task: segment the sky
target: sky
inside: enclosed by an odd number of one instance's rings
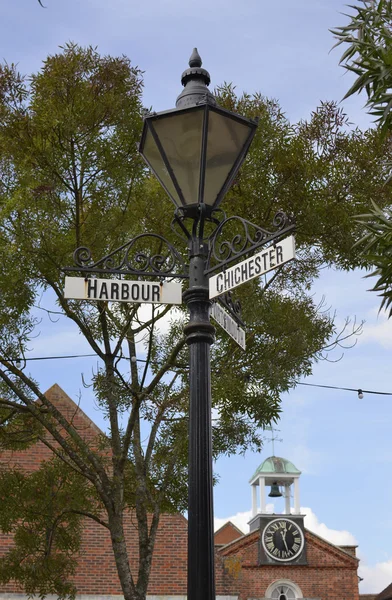
[[[27,74],[38,70],[44,59],[68,41],[95,46],[102,54],[127,55],[144,73],[144,104],[157,110],[172,108],[181,89],[180,78],[193,48],[197,47],[215,85],[233,81],[238,91],[257,92],[278,99],[284,112],[292,122],[307,118],[322,100],[341,100],[352,80],[338,65],[341,49],[330,51],[334,41],[329,29],[345,23],[347,9],[341,0],[243,0],[151,0],[144,2],[131,0],[44,0],[45,10],[35,0],[0,0],[0,59],[18,64],[19,70]],[[390,432],[392,417],[392,396],[365,393],[362,400],[353,392],[298,385],[296,389],[282,397],[282,418],[277,426],[275,454],[291,460],[302,473],[300,480],[301,505],[307,527],[336,544],[357,544],[360,559],[361,593],[379,592],[392,581],[392,519],[390,511],[392,492],[392,445]],[[325,297],[326,305],[335,310],[338,322],[343,324],[346,318],[365,322],[356,346],[341,353],[337,350],[326,360],[314,365],[313,373],[304,383],[327,385],[392,393],[390,358],[392,347],[392,322],[378,312],[379,301],[361,272],[343,273],[325,270],[313,289],[316,300]],[[246,533],[251,504],[250,478],[260,463],[272,453],[272,443],[266,439],[263,451],[219,460],[215,467],[219,480],[214,491],[216,527],[231,519]],[[83,388],[81,374],[88,378],[95,364],[90,358],[29,362],[29,369],[44,390],[57,382],[75,401],[82,393],[82,408],[100,425],[100,417],[89,390]],[[41,334],[31,342],[30,357],[89,353],[89,349],[75,330],[62,320],[51,324],[44,312],[37,310],[42,317]],[[353,123],[364,129],[371,125],[364,107],[365,97],[356,97],[341,103]],[[277,503],[269,509],[279,511],[283,508]]]

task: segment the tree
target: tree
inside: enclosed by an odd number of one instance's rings
[[[332,30],[338,41],[336,45],[349,44],[339,61],[349,71],[354,73],[357,77],[345,96],[346,98],[355,93],[366,91],[368,112],[375,117],[388,146],[390,146],[392,126],[392,27],[392,0],[363,0],[363,6],[352,6],[356,13],[350,16],[350,24]],[[380,293],[382,299],[380,310],[389,308],[389,318],[392,314],[392,267],[391,263],[392,245],[392,216],[390,211],[372,201],[372,208],[358,218],[366,233],[358,244],[366,261],[377,268],[367,276],[377,277],[377,281],[372,290]],[[389,163],[386,174],[386,183],[391,181],[391,163]]]
[[[388,208],[382,209],[372,200],[372,207],[369,212],[359,216],[358,220],[363,223],[366,231],[364,236],[357,245],[361,247],[361,251],[370,263],[377,267],[365,277],[376,277],[377,281],[371,290],[377,292],[382,299],[380,305],[379,312],[384,309],[388,312],[388,318],[392,317],[392,211]]]
[[[170,229],[171,207],[161,188],[147,171],[136,150],[142,126],[142,73],[125,57],[100,56],[96,49],[67,44],[59,53],[46,59],[40,72],[25,80],[12,64],[0,66],[0,259],[3,267],[0,273],[0,447],[19,449],[40,440],[53,451],[53,460],[43,465],[38,473],[29,474],[2,467],[0,472],[1,530],[14,534],[15,546],[0,563],[0,581],[16,577],[30,594],[56,593],[62,598],[75,592],[71,582],[83,519],[92,519],[110,531],[115,561],[125,600],[145,600],[156,532],[161,512],[186,510],[187,462],[188,357],[181,331],[187,318],[183,308],[157,307],[147,314],[140,305],[65,300],[63,266],[71,265],[74,248],[86,245],[96,260],[142,232],[152,231],[172,240],[181,253],[187,252]],[[214,456],[261,448],[263,427],[279,418],[281,394],[294,386],[300,377],[311,374],[312,364],[346,339],[350,332],[337,330],[332,316],[313,300],[311,284],[325,264],[349,269],[364,260],[351,249],[363,232],[351,217],[366,207],[368,194],[377,194],[381,205],[388,206],[389,194],[383,183],[390,150],[375,132],[345,131],[346,116],[332,103],[323,103],[307,121],[291,126],[277,103],[258,94],[237,96],[230,84],[215,90],[222,106],[261,119],[249,157],[225,201],[225,209],[266,227],[280,208],[297,216],[299,260],[276,271],[262,285],[255,280],[237,289],[247,327],[247,353],[241,352],[221,330],[212,349],[213,402],[218,418],[214,425]],[[38,305],[49,312],[52,298],[57,302],[56,313],[76,324],[100,363],[90,382],[98,405],[108,420],[108,434],[97,443],[89,443],[44,394],[28,372],[24,354],[40,326],[31,309]],[[132,508],[137,515],[139,543],[139,571],[131,571],[123,529],[123,513]]]
[[[335,47],[344,44],[349,44],[340,60],[346,70],[354,73],[357,77],[344,98],[365,90],[368,98],[367,103],[370,114],[374,116],[385,132],[391,129],[391,122],[392,93],[391,89],[392,77],[392,32],[391,28],[392,12],[392,0],[362,0],[362,6],[351,6],[357,12],[350,16],[350,24],[331,30],[338,40]]]

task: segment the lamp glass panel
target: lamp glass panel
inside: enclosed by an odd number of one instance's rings
[[[179,113],[154,121],[153,125],[158,136],[178,184],[181,189],[184,199],[186,205],[194,204],[198,204],[198,197],[200,170],[201,147],[204,111],[204,106],[198,110],[183,114]]]
[[[176,205],[180,206],[182,203],[180,199],[170,176],[154,139],[148,127],[142,151],[143,155],[160,182],[172,198]]]
[[[211,110],[209,113],[208,134],[204,199],[205,204],[213,206],[215,201],[239,155],[240,155],[251,131],[250,126],[233,119],[226,115],[223,115]]]

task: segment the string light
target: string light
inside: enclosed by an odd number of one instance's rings
[[[392,392],[386,392],[356,388],[352,388],[320,384],[315,384],[303,382],[297,382],[297,385],[338,390],[356,392],[359,399],[363,399],[364,394],[374,394],[379,395],[392,396]],[[23,362],[28,361],[53,360],[81,358],[86,357],[96,357],[95,352],[90,354],[71,355],[53,356],[33,357],[19,358],[8,361],[10,362],[14,362],[18,368],[20,367]],[[147,362],[143,359],[138,359],[132,356],[131,361],[134,362]],[[129,357],[123,356],[122,359],[129,360]]]
[[[309,386],[313,387],[333,389],[347,391],[352,391],[357,393],[359,399],[363,399],[365,393],[370,394],[384,395],[388,396],[392,396],[392,392],[384,392],[371,390],[367,390],[359,388],[351,388],[335,386],[330,385],[314,384],[302,382],[298,382],[297,385]]]

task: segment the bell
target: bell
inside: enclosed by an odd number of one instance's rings
[[[280,492],[278,484],[276,482],[271,485],[271,490],[268,496],[271,497],[275,498],[276,497],[282,497],[282,493]]]

